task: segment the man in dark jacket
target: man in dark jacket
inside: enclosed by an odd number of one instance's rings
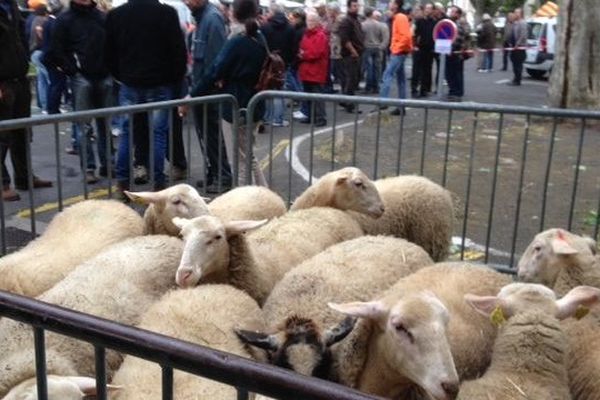
[[[69,10],[59,15],[57,19],[46,59],[69,77],[72,86],[74,109],[76,111],[108,107],[112,105],[112,80],[106,67],[104,57],[105,35],[105,15],[96,8],[96,3],[91,0],[71,0]],[[82,170],[86,170],[85,180],[89,183],[95,183],[99,180],[95,174],[96,167],[93,137],[93,129],[90,121],[81,121],[78,126]],[[111,138],[107,132],[105,120],[98,118],[96,122],[98,138],[97,144],[100,163],[100,175],[107,176],[111,156],[106,154],[106,142]],[[84,158],[84,147],[87,152]]]
[[[295,35],[295,31],[288,20],[281,5],[274,3],[271,3],[267,17],[267,22],[260,28],[267,42],[269,48],[271,52],[277,51],[281,56],[287,67],[289,66],[294,58],[293,48],[290,44],[294,43]],[[264,123],[270,123],[274,126],[286,126],[290,123],[284,119],[284,104],[283,99],[275,99],[272,101],[267,101],[264,119]]]
[[[446,73],[446,79],[448,83],[449,90],[447,100],[454,102],[461,102],[464,95],[464,60],[469,57],[468,49],[469,41],[469,36],[468,27],[460,21],[463,15],[462,9],[457,6],[451,6],[449,13],[450,19],[455,22],[457,29],[457,36],[452,45],[452,54],[447,56]]]
[[[149,102],[170,100],[172,96],[172,87],[181,82],[185,74],[187,57],[184,39],[175,9],[156,0],[129,0],[127,3],[110,11],[106,20],[106,36],[105,57],[110,72],[121,84],[119,95],[119,103],[124,106]],[[153,111],[154,156],[154,188],[159,189],[165,186],[164,164],[169,126],[168,109]],[[129,188],[130,169],[129,128],[129,117],[123,118],[122,133],[120,138],[117,159],[116,174],[119,192]]]
[[[483,51],[481,65],[477,72],[492,72],[493,66],[493,59],[494,55],[493,50],[495,46],[496,34],[496,29],[493,23],[490,15],[486,13],[483,16],[481,25],[477,32],[478,36],[478,44],[481,50]]]
[[[424,17],[416,21],[415,26],[415,41],[417,49],[413,54],[413,77],[411,81],[411,91],[413,96],[422,97],[426,97],[431,92],[432,80],[432,68],[434,57],[434,50],[433,29],[437,21],[434,17],[433,12],[433,4],[429,3],[424,6]]]
[[[27,78],[28,66],[28,59],[27,44],[24,32],[24,24],[15,1],[11,0],[0,0],[0,120],[30,117],[31,94]],[[25,129],[0,132],[0,154],[2,162],[2,198],[6,201],[16,201],[20,199],[19,194],[10,187],[10,176],[5,165],[6,155],[10,149],[14,173],[14,181],[16,189],[25,190],[29,187],[28,176],[30,172],[27,163],[27,149],[29,137]],[[42,180],[33,176],[33,188],[53,186],[51,182]]]
[[[364,49],[364,36],[361,25],[358,19],[359,4],[357,0],[347,0],[347,14],[340,24],[339,29],[339,33],[341,44],[341,54],[345,77],[344,87],[342,89],[342,93],[348,95],[353,95],[358,88],[360,80],[361,56]],[[347,112],[354,112],[354,105],[339,103],[345,108]]]
[[[197,28],[193,34],[191,48],[193,60],[192,73],[192,80],[194,85],[201,81],[218,55],[227,39],[225,21],[221,12],[207,0],[185,0],[187,5],[196,21]],[[206,171],[206,180],[196,181],[199,187],[206,187],[206,192],[213,193],[230,188],[232,184],[232,175],[225,148],[225,141],[221,140],[219,145],[219,110],[217,105],[210,105],[206,107],[198,106],[193,109],[198,140],[202,147],[207,160]],[[221,185],[217,185],[220,179]],[[203,130],[206,125],[206,131]]]

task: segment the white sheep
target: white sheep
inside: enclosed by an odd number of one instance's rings
[[[63,280],[39,297],[39,300],[131,325],[138,322],[141,314],[154,302],[170,289],[175,288],[173,277],[182,255],[182,240],[162,234],[132,238],[112,246],[79,266]],[[3,317],[0,324],[0,398],[6,394],[8,390],[35,375],[35,368],[32,330],[26,325]],[[47,369],[49,374],[61,376],[94,376],[94,348],[90,344],[52,333],[46,333]],[[120,355],[110,349],[107,353],[107,369],[109,376],[116,370],[122,360]]]
[[[331,368],[333,345],[344,338],[354,326],[354,319],[342,319],[339,313],[327,307],[328,302],[345,302],[353,300],[368,300],[389,287],[403,277],[433,262],[426,252],[418,246],[402,239],[383,236],[364,236],[336,244],[300,264],[288,272],[274,288],[263,307],[265,321],[269,321],[268,333],[239,330],[240,338],[250,344],[267,350],[271,364],[291,369],[297,372],[336,381],[336,374]]]
[[[258,220],[275,218],[285,214],[287,210],[284,201],[279,195],[267,188],[262,186],[242,186],[233,189],[215,198],[208,204],[208,208],[211,214],[225,221],[242,220]]]
[[[19,251],[0,258],[0,290],[3,290],[31,297],[37,296],[49,289],[62,279],[78,265],[94,256],[114,243],[118,243],[128,238],[143,235],[143,220],[135,211],[119,202],[112,200],[86,200],[68,207],[54,217],[43,234]]]
[[[353,211],[371,216],[378,219],[384,212],[384,206],[379,194],[374,184],[360,169],[353,167],[347,167],[326,174],[304,191],[291,205],[290,210],[296,210],[314,207],[330,207],[345,210]]]
[[[317,207],[309,209],[291,212],[271,221],[265,225],[266,221],[234,221],[224,222],[215,216],[204,216],[189,220],[174,218],[174,223],[181,228],[181,233],[184,239],[184,251],[176,277],[177,284],[182,287],[194,286],[199,282],[226,282],[247,292],[257,301],[262,304],[276,283],[294,266],[336,243],[362,236],[363,232],[356,221],[349,215],[343,211],[327,207]],[[253,230],[258,229],[245,235],[245,231]]]
[[[466,295],[464,299],[479,312],[501,326],[493,349],[491,365],[481,378],[461,384],[458,399],[471,400],[505,400],[524,399],[564,400],[571,398],[565,362],[567,354],[567,339],[558,321],[574,315],[579,306],[589,306],[599,301],[600,289],[587,286],[578,286],[557,301],[555,293],[551,289],[539,284],[514,283],[504,287],[497,296],[486,296]]]
[[[179,236],[179,229],[172,223],[172,219],[176,217],[187,218],[192,218],[210,213],[207,205],[204,199],[195,188],[187,184],[178,184],[157,192],[135,192],[123,191],[133,202],[141,204],[147,204],[148,206],[144,214],[144,234],[165,234],[173,236]]]
[[[96,382],[95,378],[75,376],[65,376],[47,375],[47,383],[49,400],[81,400],[89,396],[96,396]],[[37,385],[36,378],[34,377],[23,382],[12,389],[2,400],[37,400]],[[114,385],[107,385],[108,392],[112,392],[121,388]]]
[[[510,282],[511,278],[486,267],[457,262],[439,264],[421,269],[399,281],[374,301],[337,304],[330,303],[330,307],[350,316],[361,317],[348,337],[339,343],[334,365],[339,374],[340,382],[367,392],[385,397],[402,398],[416,389],[422,390],[435,400],[454,399],[458,391],[458,379],[474,378],[483,372],[490,361],[490,354],[496,330],[489,322],[463,301],[464,294],[493,295]]]
[[[253,358],[251,354],[235,335],[234,328],[247,324],[261,330],[264,326],[261,310],[256,302],[245,293],[229,285],[202,285],[196,288],[175,290],[169,293],[149,308],[142,317],[138,327],[247,358]],[[161,399],[161,369],[158,364],[127,355],[122,365],[115,375],[113,383],[123,388],[116,393],[115,400]],[[180,371],[174,370],[174,399],[236,399],[236,389],[221,383]]]
[[[539,283],[543,284],[551,288],[559,295],[563,295],[577,286],[584,285],[600,287],[600,264],[598,260],[596,243],[593,239],[576,235],[562,229],[550,229],[538,234],[527,248],[518,263],[518,276],[521,281]],[[567,370],[569,374],[570,389],[574,399],[579,400],[597,400],[600,392],[600,316],[600,307],[593,307],[590,316],[580,321],[563,321],[562,326],[567,335],[569,346],[567,361]]]
[[[384,203],[385,211],[379,219],[373,219],[357,213],[351,213],[356,217],[366,234],[375,235],[388,235],[403,238],[420,246],[428,252],[434,261],[441,261],[447,258],[451,242],[454,217],[454,208],[450,192],[439,185],[424,177],[416,176],[398,176],[378,180],[374,182],[377,189]]]

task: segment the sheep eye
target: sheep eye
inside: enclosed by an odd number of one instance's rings
[[[214,238],[214,240],[218,240],[222,239],[222,235],[216,235]]]
[[[356,187],[363,187],[363,183],[362,181],[358,181],[354,183]]]
[[[411,332],[408,331],[406,327],[402,324],[397,324],[395,327],[396,331],[400,334],[404,334],[408,337],[412,344],[414,342],[414,338]]]
[[[178,205],[182,203],[182,200],[180,199],[176,199],[172,202],[174,205]]]
[[[542,247],[541,245],[538,245],[534,246],[533,250],[536,252],[537,252],[541,251]]]

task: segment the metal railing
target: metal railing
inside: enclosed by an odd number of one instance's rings
[[[106,385],[105,348],[109,348],[157,363],[162,367],[163,400],[173,399],[173,369],[184,371],[226,384],[237,388],[239,399],[248,399],[248,392],[258,393],[279,399],[318,400],[343,399],[350,400],[374,400],[379,398],[362,393],[350,388],[315,378],[303,376],[283,369],[263,364],[231,354],[172,338],[156,333],[120,324],[107,320],[21,296],[0,291],[0,316],[20,321],[33,326],[35,341],[37,387],[39,400],[47,400],[46,359],[45,361],[44,335],[47,330],[92,343],[95,347],[96,364],[97,400],[106,400],[107,396]]]

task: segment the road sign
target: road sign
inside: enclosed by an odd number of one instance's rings
[[[449,40],[453,42],[458,34],[456,24],[452,20],[448,19],[443,19],[436,23],[433,30],[433,36],[434,40]]]

